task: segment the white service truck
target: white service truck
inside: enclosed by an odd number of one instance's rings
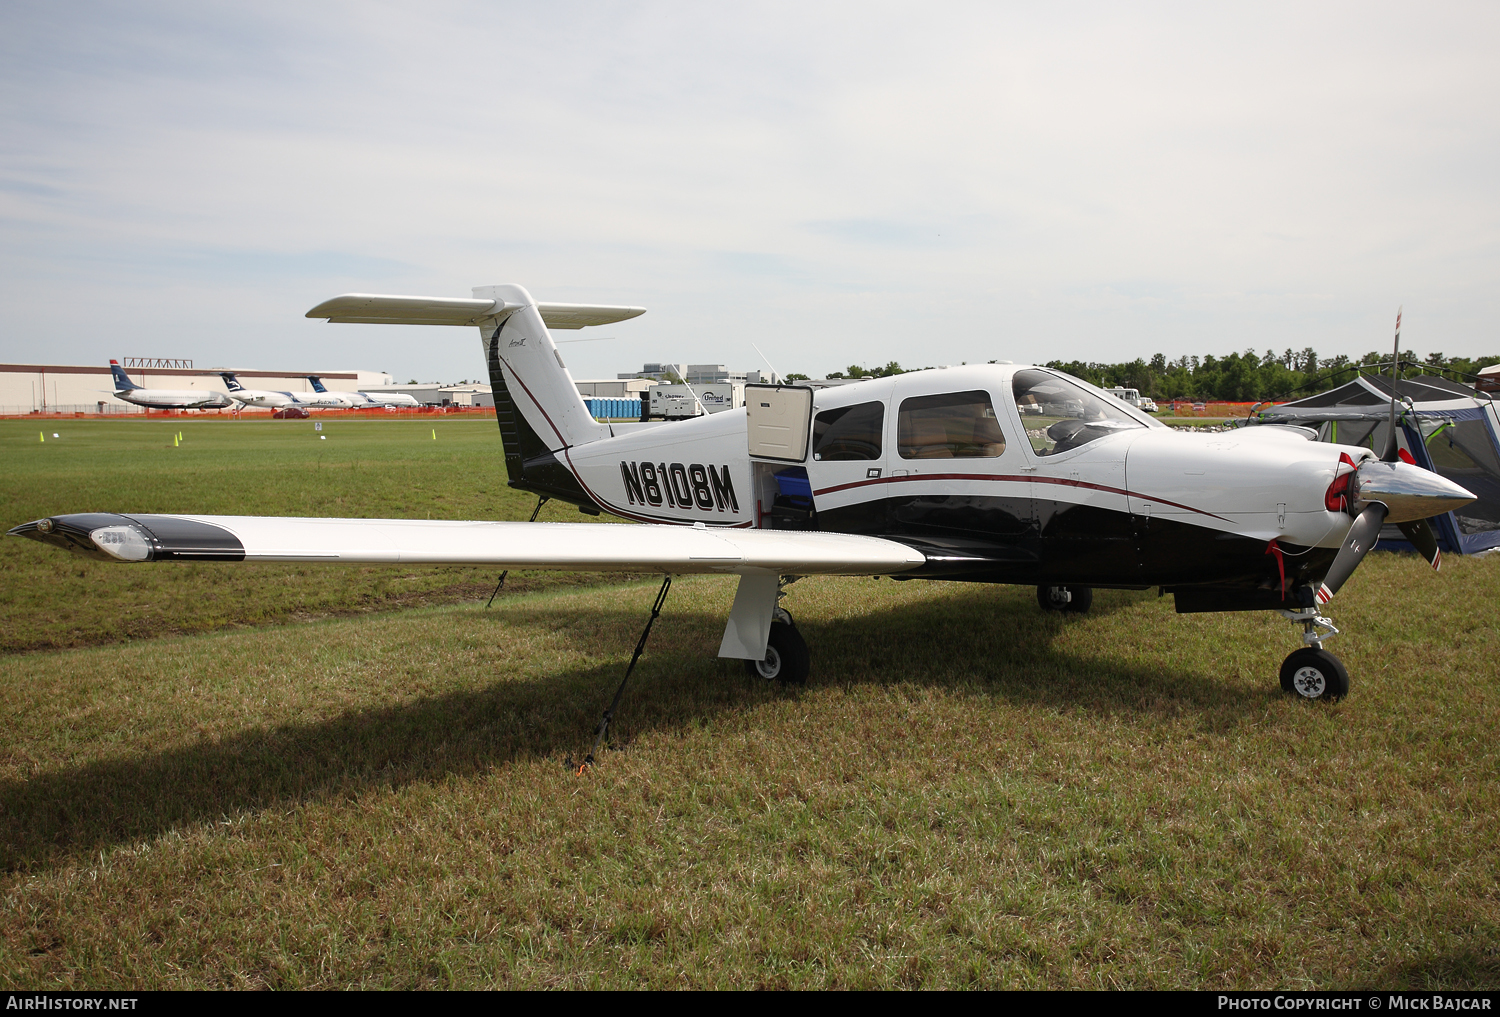
[[[709,413],[716,413],[724,410],[744,407],[744,385],[740,383],[720,383],[714,384],[689,386],[685,384],[661,384],[653,386],[648,390],[648,411],[650,418],[671,420],[688,418],[700,415],[705,410]]]
[[[1137,388],[1114,387],[1103,390],[1108,394],[1113,396],[1147,413],[1155,413],[1159,407],[1149,398],[1141,396]]]

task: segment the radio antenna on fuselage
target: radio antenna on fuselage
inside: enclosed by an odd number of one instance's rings
[[[781,377],[769,360],[756,344],[752,343],[752,347],[771,370],[772,376],[772,383],[777,384],[781,382]]]

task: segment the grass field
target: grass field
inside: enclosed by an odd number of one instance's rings
[[[620,712],[613,749],[580,778],[562,760],[581,754],[627,660],[656,584],[536,589],[501,600],[339,614],[297,621],[294,614],[200,616],[203,631],[0,658],[0,983],[7,987],[757,987],[1491,987],[1500,983],[1500,838],[1496,837],[1500,671],[1494,652],[1500,559],[1450,559],[1436,578],[1412,556],[1370,557],[1332,605],[1354,689],[1343,703],[1313,707],[1281,696],[1274,670],[1295,643],[1291,625],[1264,615],[1173,615],[1169,597],[1101,590],[1087,617],[1041,615],[1030,590],[882,580],[803,579],[787,600],[813,650],[814,679],[802,690],[765,685],[713,656],[733,592],[732,579],[679,579]],[[372,422],[367,448],[383,494],[351,515],[412,514],[436,502],[456,516],[500,517],[501,483],[463,493],[491,444],[421,443]],[[137,469],[136,509],[210,508],[190,498],[222,487],[144,443],[134,461],[172,467],[166,494]],[[275,510],[329,514],[328,492],[302,510],[297,485],[332,474],[333,434],[280,487]],[[206,570],[152,565],[154,590],[214,582]],[[66,499],[91,493],[84,478],[67,494],[39,495],[17,519],[82,507]],[[402,494],[403,475],[432,495]],[[31,453],[6,445],[8,466]],[[213,510],[244,510],[227,495]]]

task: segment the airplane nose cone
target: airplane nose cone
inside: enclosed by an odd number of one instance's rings
[[[1471,492],[1436,473],[1402,462],[1390,463],[1367,459],[1358,469],[1355,486],[1355,504],[1380,503],[1387,507],[1386,523],[1397,523],[1424,519],[1459,508],[1475,500]]]

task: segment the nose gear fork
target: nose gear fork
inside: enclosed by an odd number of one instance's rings
[[[1303,630],[1301,638],[1304,645],[1321,650],[1323,640],[1339,634],[1339,630],[1330,619],[1319,614],[1316,608],[1306,608],[1298,611],[1278,610],[1282,616],[1295,623],[1301,623]]]
[[[1291,621],[1302,625],[1302,648],[1294,651],[1284,660],[1280,670],[1280,683],[1284,692],[1304,700],[1318,700],[1335,701],[1347,694],[1349,685],[1348,672],[1340,660],[1323,648],[1323,640],[1340,633],[1330,619],[1319,614],[1315,606],[1296,611],[1278,610],[1281,615]]]

